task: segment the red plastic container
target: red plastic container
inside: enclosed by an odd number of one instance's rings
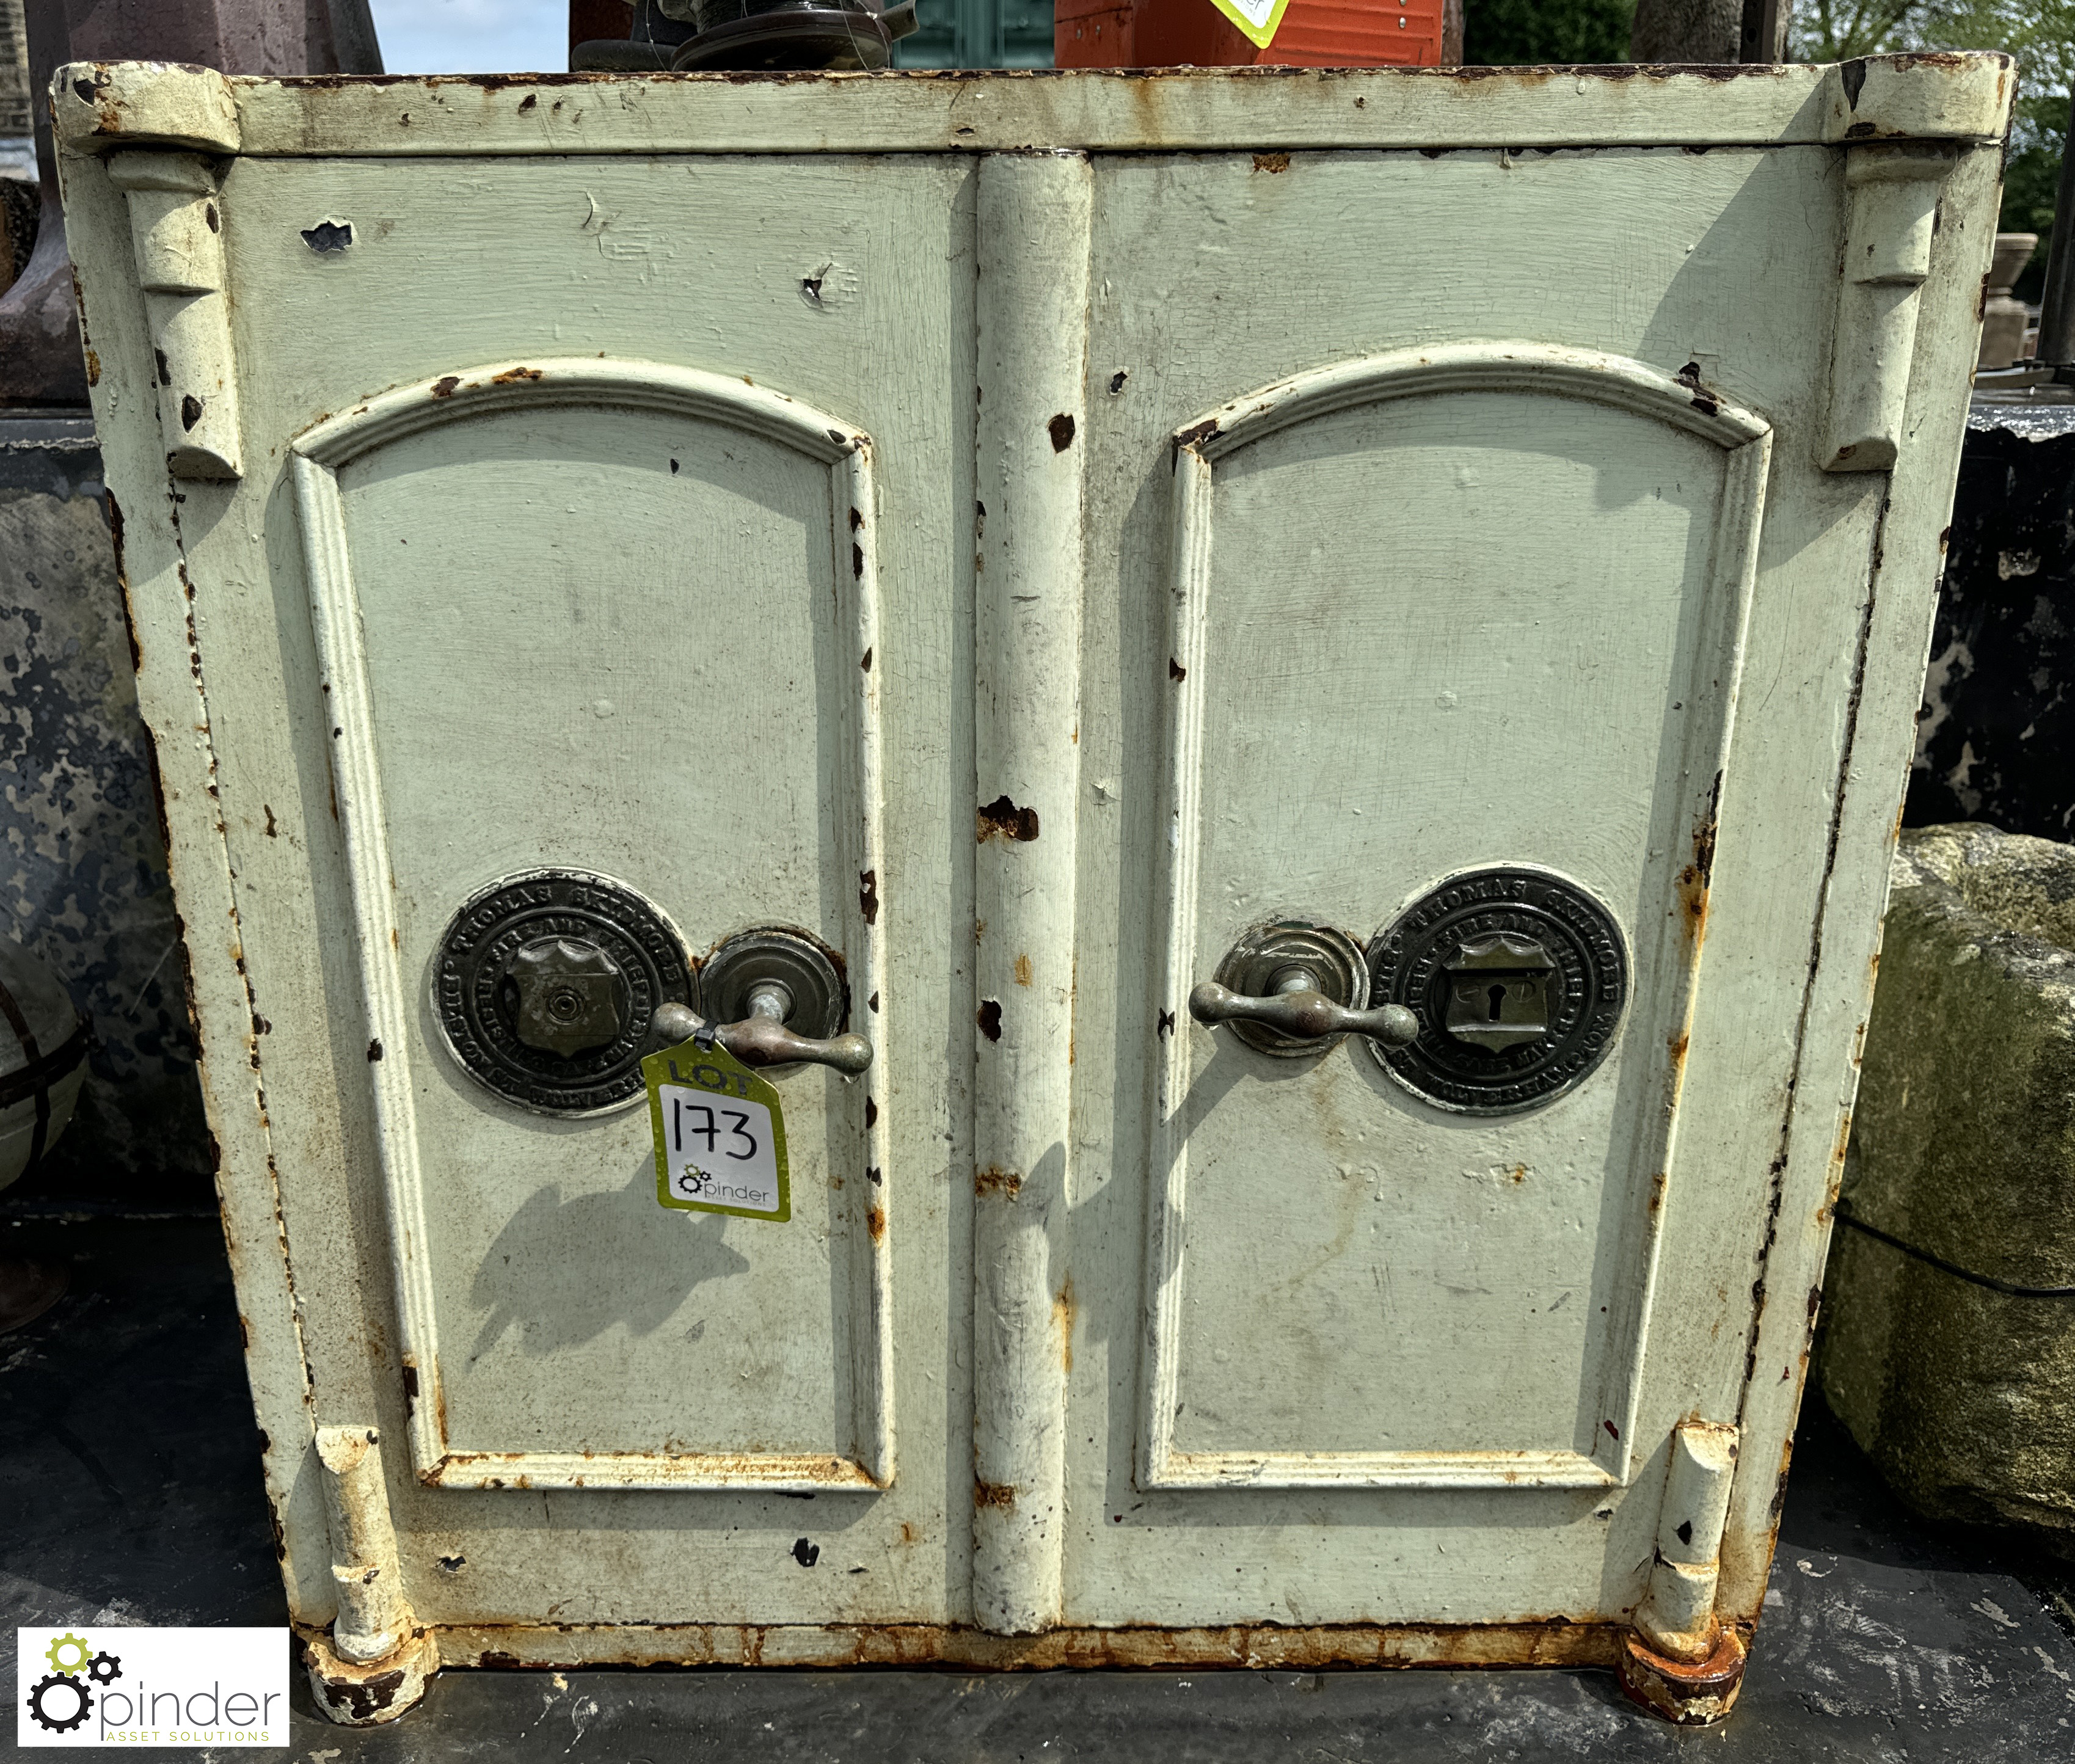
[[[1461,0],[1290,0],[1274,40],[1267,48],[1257,48],[1207,0],[1055,0],[1055,65],[1062,68],[1149,67],[1174,65],[1414,66],[1451,64],[1460,61]]]

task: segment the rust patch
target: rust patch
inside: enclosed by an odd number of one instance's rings
[[[980,1031],[992,1042],[998,1042],[1000,1037],[1002,1008],[999,1000],[988,1000],[982,1002],[976,1013],[976,1022]]]
[[[1717,772],[1706,807],[1695,825],[1692,839],[1692,861],[1679,872],[1678,892],[1685,933],[1697,952],[1704,938],[1713,859],[1716,851],[1721,773]]]
[[[400,1669],[393,1669],[363,1679],[328,1677],[325,1681],[326,1700],[334,1706],[345,1708],[354,1724],[369,1723],[390,1706],[405,1682],[406,1674]]]
[[[904,1522],[900,1526],[897,1541],[903,1544],[913,1544],[919,1540],[919,1534],[912,1522]]]
[[[1661,1170],[1654,1174],[1651,1183],[1651,1191],[1647,1209],[1649,1215],[1654,1222],[1660,1215],[1667,1182],[1667,1173]]]
[[[872,1242],[876,1245],[883,1241],[886,1228],[886,1216],[883,1208],[875,1206],[868,1209],[867,1217],[868,1230]]]
[[[1059,1331],[1062,1370],[1070,1376],[1073,1369],[1073,1338],[1076,1317],[1076,1308],[1071,1274],[1065,1278],[1060,1290],[1054,1297],[1052,1310],[1054,1325]]]
[[[1178,447],[1193,448],[1218,434],[1220,429],[1216,419],[1208,419],[1178,433],[1176,441]]]
[[[1059,1628],[1028,1636],[999,1637],[974,1629],[913,1625],[743,1626],[710,1625],[455,1626],[442,1632],[446,1659],[507,1667],[565,1667],[597,1663],[693,1666],[761,1664],[768,1650],[795,1668],[950,1666],[978,1671],[1196,1668],[1304,1671],[1344,1667],[1610,1667],[1627,1626],[1556,1617],[1495,1625],[1240,1625],[1187,1629]],[[993,1505],[978,1484],[975,1506]]]
[[[407,1358],[402,1364],[402,1376],[406,1402],[407,1420],[414,1417],[420,1388],[418,1369],[414,1361]]]
[[[521,101],[517,107],[518,111],[522,114],[532,111],[537,106],[537,93],[528,93]]]
[[[1633,1631],[1624,1638],[1617,1665],[1618,1682],[1630,1700],[1675,1725],[1688,1728],[1711,1726],[1725,1719],[1737,1700],[1748,1654],[1743,1639],[1733,1625],[1721,1627],[1711,1654],[1701,1662],[1686,1663],[1653,1650]]]
[[[982,844],[996,838],[1005,842],[1030,843],[1039,839],[1040,819],[1034,808],[1020,807],[1005,793],[976,810],[976,840]]]
[[[84,354],[88,383],[91,387],[97,386],[101,375],[101,366],[97,351],[89,348],[84,350]]]
[[[1290,155],[1286,151],[1253,155],[1253,170],[1274,176],[1286,172],[1290,165]]]
[[[449,375],[443,377],[434,383],[431,389],[430,396],[438,400],[450,398],[460,383],[459,376]]]
[[[1020,1190],[1023,1178],[1020,1174],[1002,1170],[998,1166],[990,1166],[976,1170],[975,1177],[975,1190],[976,1196],[995,1194],[1013,1200]]]
[[[865,1099],[864,1116],[865,1123],[868,1131],[876,1124],[879,1112],[876,1101],[868,1095]]]
[[[522,366],[517,366],[495,375],[492,379],[492,384],[506,385],[528,382],[538,382],[542,377],[541,371]]]
[[[1713,395],[1704,389],[1700,383],[1700,369],[1697,362],[1690,361],[1683,366],[1675,378],[1692,394],[1690,402],[1693,408],[1710,417],[1719,413],[1719,402]]]
[[[1013,978],[1017,985],[1027,988],[1032,984],[1033,965],[1030,958],[1026,954],[1018,954],[1015,959],[1013,965]]]
[[[1055,415],[1047,423],[1046,429],[1054,453],[1063,453],[1071,447],[1075,439],[1076,425],[1074,418],[1069,414],[1062,412]]]
[[[1006,1511],[1013,1509],[1017,1493],[1013,1484],[986,1482],[975,1478],[973,1497],[975,1509]]]
[[[879,905],[876,869],[868,869],[860,873],[859,903],[861,914],[868,925],[876,924]]]

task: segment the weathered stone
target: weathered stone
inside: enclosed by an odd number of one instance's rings
[[[0,893],[7,934],[50,963],[93,1021],[97,1043],[70,1134],[10,1200],[36,1190],[71,1202],[193,1205],[209,1203],[211,1166],[185,1008],[185,955],[170,888],[146,731],[139,714],[122,593],[91,421],[83,417],[0,420]]]
[[[1963,823],[1905,832],[1898,856],[1824,1303],[1827,1322],[1817,1370],[1830,1405],[1907,1502],[1934,1517],[2037,1527],[2056,1549],[2075,1554],[2075,1297],[2019,1296],[1991,1288],[2075,1286],[2075,847]],[[1900,1240],[1918,1255],[1853,1228],[1853,1220]]]

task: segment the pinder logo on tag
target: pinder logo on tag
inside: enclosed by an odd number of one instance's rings
[[[68,1632],[51,1642],[44,1654],[52,1671],[37,1682],[27,1696],[27,1711],[37,1725],[50,1733],[65,1733],[81,1726],[92,1712],[95,1699],[85,1680],[86,1677],[103,1686],[122,1677],[120,1658],[106,1651],[90,1653],[87,1639]]]

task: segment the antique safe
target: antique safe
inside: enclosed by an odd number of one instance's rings
[[[1825,68],[285,80],[136,64],[67,67],[53,89],[94,394],[187,936],[222,1199],[289,1597],[322,1700],[342,1721],[395,1716],[441,1663],[1600,1664],[1677,1720],[1727,1709],[1759,1615],[1852,1095],[1961,429],[2013,77],[2004,57],[1932,56]],[[769,1070],[790,1152],[789,1218],[664,1207],[641,1061],[694,1032]]]

